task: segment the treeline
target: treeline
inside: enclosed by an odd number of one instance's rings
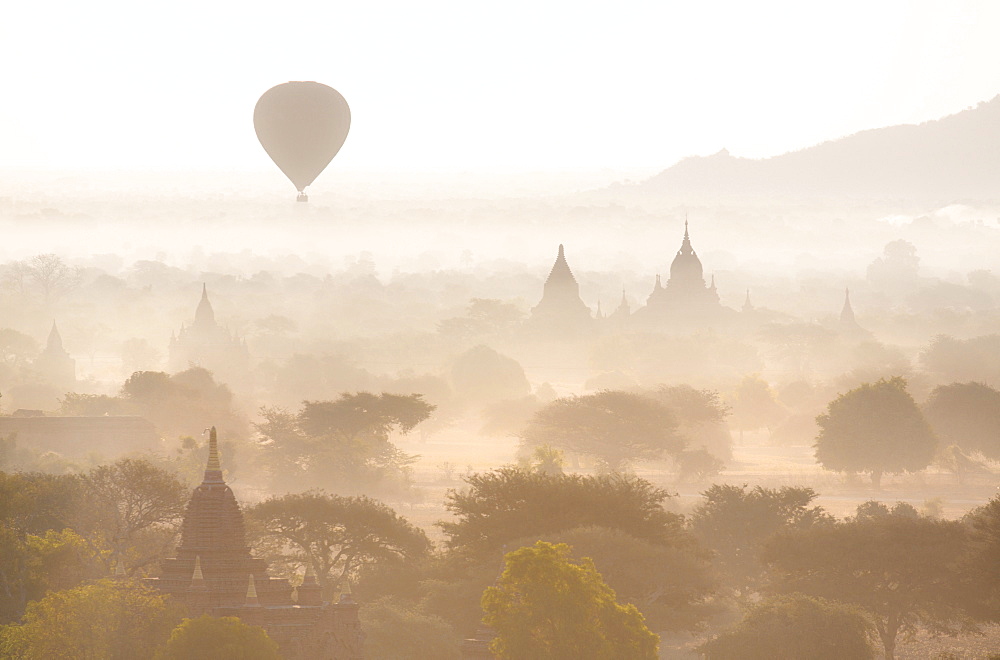
[[[536,626],[535,644],[562,644],[545,630],[581,630],[578,637],[611,649],[640,648],[639,657],[655,657],[648,630],[667,635],[687,631],[707,637],[702,650],[709,658],[793,657],[806,648],[810,657],[872,657],[877,646],[891,659],[899,639],[915,631],[960,633],[1000,618],[1000,498],[995,498],[957,521],[937,519],[903,503],[866,502],[840,521],[813,503],[818,495],[810,488],[716,485],[706,489],[690,516],[671,512],[669,493],[636,476],[557,474],[511,466],[467,476],[465,487],[448,491],[445,504],[453,517],[439,523],[444,542],[436,548],[424,533],[384,504],[365,496],[339,496],[315,490],[273,497],[244,509],[254,553],[271,561],[272,572],[297,578],[308,568],[315,573],[328,600],[349,589],[361,604],[369,657],[382,658],[457,657],[460,640],[476,636],[486,609],[504,657],[524,657],[526,642],[517,631]],[[146,658],[163,649],[185,613],[133,579],[156,574],[159,561],[170,554],[189,491],[175,475],[142,460],[126,459],[79,476],[30,473],[0,473],[0,615],[6,625],[0,634],[5,657],[39,657],[37,650],[88,643],[71,632],[83,625],[105,631],[90,641]],[[550,588],[562,579],[571,580],[575,596],[557,609],[543,606]],[[590,608],[607,618],[607,629],[573,614]],[[128,636],[122,629],[140,615],[144,625]],[[524,604],[530,594],[542,600],[530,607]],[[737,612],[752,604],[741,624]],[[127,657],[117,650],[101,657]],[[727,619],[735,626],[719,633]]]

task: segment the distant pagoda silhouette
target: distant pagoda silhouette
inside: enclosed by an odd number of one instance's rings
[[[718,320],[725,310],[720,303],[713,276],[709,285],[705,283],[702,264],[692,246],[689,234],[688,222],[686,218],[682,243],[670,266],[670,276],[665,287],[661,282],[660,275],[656,275],[654,287],[647,300],[646,306],[633,315],[636,321],[651,328],[663,326],[696,326],[707,325]]]
[[[544,284],[542,297],[539,303],[532,309],[528,324],[529,329],[539,334],[557,337],[584,334],[593,330],[594,320],[591,311],[582,300],[579,293],[579,285],[566,260],[564,246],[560,244],[555,262]]]
[[[249,624],[262,626],[278,644],[285,660],[359,660],[363,657],[363,635],[358,617],[358,605],[347,595],[337,603],[324,602],[314,574],[307,570],[303,583],[295,590],[286,579],[269,577],[265,560],[252,558],[246,541],[243,515],[232,491],[223,478],[215,427],[210,430],[208,459],[202,483],[195,489],[186,509],[181,528],[181,538],[175,557],[161,562],[161,577],[146,579],[147,583],[186,605],[191,615],[236,616]]]
[[[182,326],[179,332],[171,337],[169,348],[169,369],[174,373],[196,366],[202,367],[212,372],[221,382],[232,383],[241,382],[248,375],[249,355],[246,343],[217,322],[207,291],[207,285],[203,283],[202,296],[196,309],[194,322],[189,326]]]

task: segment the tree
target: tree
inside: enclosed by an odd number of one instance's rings
[[[718,392],[710,390],[698,390],[688,385],[667,386],[663,385],[647,393],[649,397],[667,406],[674,414],[678,423],[678,433],[687,440],[687,446],[693,450],[703,448],[717,458],[725,461],[732,459],[732,439],[726,421],[731,412],[730,408],[722,402]]]
[[[238,658],[242,660],[281,660],[277,643],[269,637],[264,629],[259,626],[248,625],[235,616],[215,617],[206,614],[194,619],[186,619],[172,631],[166,644],[155,656],[156,660],[217,660],[223,658]]]
[[[1000,374],[1000,333],[960,340],[946,335],[937,335],[920,355],[920,360],[926,370],[936,376],[939,382],[963,381],[988,382],[995,382]]]
[[[667,492],[638,477],[618,475],[587,476],[577,475],[555,475],[526,471],[513,467],[505,467],[489,472],[470,475],[465,480],[471,488],[460,491],[448,489],[446,507],[458,520],[437,523],[448,537],[447,544],[451,549],[461,549],[480,557],[488,556],[510,541],[591,525],[621,530],[635,537],[666,545],[681,545],[693,542],[684,530],[682,517],[664,510],[663,503],[669,496]]]
[[[369,660],[422,660],[429,657],[438,660],[459,660],[460,654],[454,631],[450,625],[439,617],[423,614],[388,598],[382,598],[362,606],[359,615],[365,635],[365,657]]]
[[[787,532],[774,537],[764,548],[763,559],[772,569],[772,589],[785,593],[797,592],[857,605],[868,611],[872,617],[887,659],[893,660],[897,635],[916,629],[918,625],[937,632],[956,632],[955,626],[965,619],[965,608],[970,600],[970,593],[958,567],[966,551],[967,535],[962,523],[913,516],[901,509],[902,515],[877,515],[863,519]]]
[[[500,658],[571,659],[583,658],[608,659],[655,659],[657,655],[658,637],[648,630],[641,615],[634,605],[618,605],[614,591],[610,589],[587,558],[576,564],[569,559],[570,548],[564,544],[554,545],[540,540],[534,546],[521,548],[505,555],[506,566],[495,587],[488,588],[483,595],[484,622],[498,633],[489,648]]]
[[[468,350],[456,358],[451,371],[452,387],[471,403],[479,405],[506,399],[523,397],[530,394],[531,389],[522,367],[518,362],[484,345],[480,345]]]
[[[596,568],[621,601],[635,605],[652,629],[660,631],[696,631],[714,610],[710,598],[717,586],[710,553],[697,544],[677,544],[669,546],[634,537],[620,530],[588,526],[547,534],[542,540],[554,543],[566,543],[571,549],[571,555],[576,561],[586,557],[592,560]],[[513,548],[532,545],[538,538],[529,537],[509,544]]]
[[[736,390],[733,401],[732,414],[732,421],[740,431],[741,441],[744,430],[753,431],[765,427],[769,429],[788,415],[776,398],[768,383],[757,375],[751,375],[743,378]]]
[[[700,649],[707,660],[765,660],[807,658],[818,660],[841,660],[845,658],[856,660],[875,659],[872,625],[860,609],[820,598],[813,598],[799,594],[772,598],[753,606],[738,625],[707,642]]]
[[[82,479],[87,505],[81,515],[84,526],[99,546],[109,547],[113,552],[108,560],[125,561],[130,573],[162,558],[172,543],[190,495],[186,486],[173,474],[155,466],[146,460],[126,458],[112,464],[96,467]]]
[[[529,445],[547,445],[596,457],[612,472],[620,471],[632,461],[658,458],[679,453],[684,448],[684,439],[678,434],[676,418],[670,409],[653,399],[637,394],[619,391],[605,391],[595,394],[557,399],[539,410],[523,433],[523,440]]]
[[[760,560],[760,553],[765,543],[778,532],[791,529],[805,529],[813,526],[832,523],[832,518],[819,506],[809,506],[818,495],[810,488],[784,486],[778,490],[757,486],[749,490],[746,484],[742,486],[728,485],[714,485],[703,493],[704,501],[696,507],[690,519],[689,527],[696,537],[717,555],[716,563],[723,576],[723,583],[742,593],[758,591],[764,567]]]
[[[882,379],[873,384],[866,383],[840,396],[828,405],[827,412],[817,417],[820,432],[816,439],[816,459],[825,469],[855,472],[870,472],[874,489],[880,489],[882,474],[921,470],[931,463],[938,441],[907,389],[905,378],[895,377],[888,380]]]
[[[264,421],[255,425],[276,487],[294,488],[330,486],[340,492],[359,492],[379,488],[388,493],[398,493],[409,486],[407,467],[415,458],[400,451],[390,440],[391,432],[407,433],[431,414],[435,407],[425,402],[420,394],[402,395],[383,393],[378,395],[362,392],[353,394],[344,393],[335,401],[305,401],[299,413],[295,415],[281,408],[264,408],[260,411]]]
[[[242,413],[236,407],[232,393],[227,385],[216,382],[211,372],[201,367],[193,367],[172,375],[163,372],[141,371],[133,373],[122,386],[119,397],[152,422],[163,437],[175,439],[216,425],[224,435],[245,438],[248,434],[248,424]]]
[[[44,303],[48,304],[52,299],[76,286],[80,279],[80,270],[67,265],[56,254],[39,254],[24,262],[24,275],[27,280],[35,285],[41,291]]]
[[[67,590],[50,592],[40,600],[29,603],[21,625],[8,625],[0,633],[0,655],[6,658],[25,660],[64,658],[98,658],[110,660],[128,660],[152,657],[156,648],[164,642],[181,617],[179,607],[169,603],[167,596],[132,580],[105,579]]]
[[[936,434],[944,443],[956,445],[967,452],[977,451],[994,460],[1000,459],[1000,391],[983,383],[969,382],[939,386],[933,390],[923,408],[927,419]]]
[[[248,517],[259,525],[264,536],[274,542],[276,554],[287,563],[305,564],[312,568],[328,596],[347,578],[355,576],[360,569],[371,564],[415,561],[429,553],[430,543],[424,532],[411,524],[386,505],[364,496],[346,497],[314,491],[273,497],[248,509]]]
[[[995,621],[1000,619],[1000,496],[996,496],[984,505],[973,510],[966,517],[965,521],[969,530],[970,552],[963,570],[968,578],[975,600],[971,609],[975,617]]]

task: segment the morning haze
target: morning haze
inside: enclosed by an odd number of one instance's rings
[[[556,3],[488,11],[457,3],[420,11],[400,2],[338,8],[308,4],[269,15],[182,4],[161,15],[116,2],[44,14],[25,4],[0,31],[5,103],[0,106],[0,541],[0,657],[382,659],[549,658],[1000,658],[999,498],[1000,452],[1000,84],[995,7],[987,3],[845,3],[835,11],[782,2],[662,7],[632,1],[601,11]]]

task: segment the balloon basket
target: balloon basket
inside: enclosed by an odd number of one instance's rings
[[[308,202],[308,196],[303,192],[299,192],[296,199],[297,202]]]

